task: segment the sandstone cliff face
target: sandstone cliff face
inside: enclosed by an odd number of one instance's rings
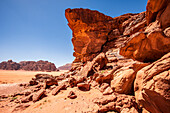
[[[142,21],[144,19],[145,15],[144,13],[138,14],[140,15],[130,14],[126,14],[119,17],[113,18],[105,15],[97,11],[93,11],[88,9],[67,9],[65,12],[66,19],[67,17],[69,27],[71,28],[73,32],[73,36],[72,40],[74,48],[74,54],[73,54],[76,58],[74,62],[85,62],[90,61],[101,52],[106,52],[107,50],[116,46],[120,47],[122,42],[123,44],[127,37],[126,35],[128,35],[137,31],[137,29],[142,29],[140,28],[135,29],[137,28],[129,29],[125,27],[130,27],[135,25]],[[125,36],[120,36],[124,34],[123,33],[124,29],[126,29]],[[129,19],[130,18],[132,19],[125,23],[122,23]],[[137,18],[138,21],[132,23],[133,20],[134,22]],[[145,22],[141,25],[145,27]]]
[[[111,112],[126,113],[169,113],[170,109],[170,45],[169,8],[169,0],[149,0],[147,6],[147,11],[137,14],[127,14],[114,18],[105,15],[98,12],[87,9],[67,9],[65,14],[69,25],[73,32],[73,36],[72,41],[75,49],[74,55],[76,58],[72,64],[72,69],[65,73],[55,77],[51,75],[41,74],[36,75],[29,83],[29,85],[23,85],[28,89],[32,89],[28,95],[23,96],[24,98],[17,101],[24,103],[32,101],[38,101],[45,96],[56,95],[54,96],[60,95],[59,97],[64,101],[64,105],[62,108],[64,113],[70,108],[74,111],[82,112],[99,113]],[[37,64],[33,62],[21,62],[19,67],[30,70],[42,68],[46,63],[41,61]],[[9,61],[6,66],[10,68],[18,68],[18,65]],[[72,103],[73,107],[69,107],[65,103],[69,103],[73,99]],[[96,97],[88,96],[82,99],[87,93],[91,94]],[[62,93],[58,94],[62,89],[66,89]],[[75,102],[80,104],[76,106]],[[80,97],[83,101],[79,101]],[[76,111],[74,107],[78,108]],[[29,65],[32,65],[31,69]],[[87,104],[87,107],[83,106]],[[16,107],[17,110],[20,107]],[[17,95],[24,94],[21,93]],[[64,110],[65,106],[67,106]]]
[[[14,62],[11,60],[6,61],[8,62],[1,62],[0,65],[0,69],[5,70],[20,70],[35,71],[55,71],[59,70],[55,67],[55,64],[47,61],[43,61],[41,60],[36,62],[34,61],[22,61],[19,63]]]
[[[73,88],[77,83],[82,82],[86,82],[96,87],[105,95],[109,95],[117,93],[120,97],[120,94],[133,95],[136,100],[138,107],[133,106],[133,112],[139,112],[168,113],[170,110],[170,102],[169,98],[170,92],[169,93],[170,85],[169,73],[170,49],[170,21],[169,17],[170,9],[169,11],[170,5],[169,0],[148,0],[146,11],[138,14],[127,14],[114,18],[104,15],[97,11],[93,11],[88,9],[67,9],[65,13],[69,26],[73,32],[73,36],[72,40],[74,47],[74,56],[76,57],[73,63],[74,67],[70,72],[74,79],[71,79],[71,84]],[[117,108],[118,103],[114,97],[115,96],[105,96],[105,99],[97,99],[97,103],[101,108],[97,111],[106,112],[112,110],[118,112],[127,112],[131,112],[131,107],[127,108],[127,111],[122,107]],[[120,102],[124,102],[121,99]]]
[[[74,62],[81,62],[85,63],[92,60],[95,57],[101,52],[105,52],[112,48],[120,48],[120,54],[126,57],[136,60],[144,62],[152,62],[159,59],[165,54],[170,51],[170,47],[169,28],[170,24],[169,13],[169,9],[170,5],[168,0],[149,0],[147,6],[146,17],[145,12],[137,14],[127,14],[114,18],[105,15],[97,11],[93,11],[88,9],[68,9],[65,11],[66,19],[67,17],[69,27],[73,30],[73,36],[72,40],[74,47],[74,51],[75,51],[73,55],[76,57]]]

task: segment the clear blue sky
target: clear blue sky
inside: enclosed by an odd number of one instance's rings
[[[25,60],[29,61],[46,60],[55,63],[57,67],[66,63],[72,62],[74,60],[73,53],[73,47],[71,42],[72,34],[71,30],[67,25],[67,21],[64,15],[65,9],[70,8],[88,8],[93,10],[97,10],[102,13],[109,16],[114,17],[127,13],[137,13],[145,11],[146,9],[147,0],[0,0],[0,62],[5,61],[11,59],[17,62]]]

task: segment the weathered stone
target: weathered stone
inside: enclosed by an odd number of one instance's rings
[[[90,84],[84,83],[78,83],[77,86],[80,90],[85,91],[89,91],[90,89]]]
[[[156,19],[156,17],[158,13],[159,12],[164,9],[167,5],[169,0],[148,0],[146,8],[146,15],[147,25],[151,24],[150,23],[155,21]]]
[[[78,75],[82,76],[87,77],[94,74],[95,71],[98,71],[104,68],[106,65],[108,61],[108,60],[105,54],[104,53],[100,53],[97,57],[95,57],[91,63],[90,61],[88,62],[87,63],[78,74]]]
[[[113,91],[111,87],[110,86],[108,87],[104,90],[103,95],[109,95],[113,93]]]
[[[141,30],[142,29],[146,26],[145,13],[146,12],[143,12],[137,15],[135,15],[130,18],[123,23],[122,26],[125,30],[124,29],[123,35],[131,35]]]
[[[5,70],[19,70],[20,69],[20,65],[18,63],[11,61],[13,60],[8,60],[6,63],[5,61],[0,63],[0,69]]]
[[[54,79],[56,78],[52,75],[46,74],[36,74],[35,76],[35,80],[39,82],[44,82],[48,79]]]
[[[68,63],[62,66],[58,67],[59,70],[70,70],[72,65],[72,63]]]
[[[145,34],[144,32],[140,32],[135,34],[130,37],[131,39],[125,46],[120,49],[120,54],[126,57],[134,59],[139,61],[148,62],[152,62],[160,58],[165,54],[170,51],[170,38],[164,36],[162,31],[153,30],[146,35]]]
[[[52,90],[52,95],[55,95],[59,93],[61,91],[59,90],[66,89],[66,85],[64,84],[59,86],[58,86]]]
[[[45,91],[46,90],[43,89],[39,90],[39,91],[34,93],[33,96],[33,102],[35,102],[42,98],[43,98]]]
[[[29,81],[30,86],[37,85],[39,83],[35,80],[30,80],[32,81]]]
[[[44,84],[44,88],[47,88],[53,85],[57,85],[56,86],[58,85],[58,81],[55,79],[47,79]]]
[[[82,57],[85,55],[92,53],[100,52],[102,45],[106,42],[107,38],[107,35],[110,31],[112,27],[111,23],[112,18],[103,14],[98,12],[99,11],[94,11],[87,9],[67,9],[65,12],[66,17],[69,23],[68,24],[71,29],[72,29],[73,33],[73,37],[72,41],[74,46],[75,53],[75,57]],[[83,60],[85,59],[81,58],[79,59]],[[103,29],[103,31],[101,30],[99,29]],[[100,32],[97,31],[99,30]],[[86,46],[83,45],[88,45]]]
[[[113,78],[113,75],[114,71],[120,68],[121,67],[117,66],[115,67],[111,70],[101,70],[101,71],[98,75],[98,77],[97,75],[95,80],[100,84],[105,83],[103,82],[108,83],[110,83]]]
[[[170,110],[170,53],[167,54],[162,57],[162,58],[147,66],[138,71],[137,74],[134,86],[135,86],[135,96],[137,101],[140,106],[145,108],[147,111],[155,113],[159,113],[163,112],[164,113],[168,113]]]
[[[72,40],[74,48],[74,53],[73,55],[77,58],[73,61],[76,62],[85,62],[90,61],[95,57],[102,51],[106,51],[111,48],[111,44],[108,45],[109,42],[114,40],[118,38],[121,34],[123,30],[121,27],[121,24],[135,14],[128,14],[122,15],[118,17],[113,18],[105,15],[97,11],[89,10],[90,9],[85,9],[79,8],[81,9],[68,9],[65,11],[65,15],[68,21],[68,24],[71,29],[73,32],[73,36]]]
[[[26,108],[30,106],[30,104],[24,103],[17,105],[12,111],[12,113],[16,113],[21,112],[26,109]]]
[[[165,29],[164,32],[165,36],[169,37],[170,39],[170,27],[169,27]]]
[[[169,2],[167,5],[167,6],[163,12],[160,16],[160,19],[159,20],[161,24],[161,27],[164,29],[170,26],[170,5],[170,1],[166,0]]]
[[[108,95],[97,98],[92,102],[94,102],[100,106],[101,107],[97,110],[100,112],[104,112],[111,111],[119,112],[123,113],[123,111],[131,111],[133,113],[132,111],[134,111],[134,113],[138,113],[138,109],[137,104],[135,101],[135,100],[134,96],[130,96],[121,94],[111,94],[113,95]]]
[[[104,92],[107,87],[109,87],[109,84],[107,83],[102,83],[99,90],[102,92]]]
[[[118,70],[115,70],[112,76],[114,78],[110,79],[112,80],[111,83],[111,87],[113,90],[114,91],[118,93],[131,94],[133,94],[133,84],[136,77],[136,75],[137,71],[146,66],[147,65],[149,64],[145,63],[142,63],[133,61],[129,66],[126,66],[126,63],[123,67],[116,69]]]
[[[55,67],[54,63],[49,62],[47,61],[43,61],[41,60],[36,62],[34,61],[22,61],[19,63],[14,62],[11,60],[6,61],[8,62],[1,62],[0,65],[0,69],[7,70],[20,70],[35,71],[55,71],[59,70]]]
[[[71,88],[72,87],[73,87],[77,85],[77,82],[75,78],[71,77],[72,78],[69,78],[68,82]]]
[[[32,101],[32,99],[33,95],[30,95],[26,97],[21,99],[22,104],[23,103],[26,103],[30,101]]]
[[[77,95],[72,91],[70,91],[68,97],[68,98],[73,99],[77,98]]]

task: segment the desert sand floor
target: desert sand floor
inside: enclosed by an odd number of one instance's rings
[[[55,96],[54,96],[50,93],[49,92],[48,96],[34,103],[32,102],[29,103],[30,106],[21,112],[24,113],[87,113],[85,112],[91,113],[95,110],[98,109],[98,106],[92,101],[96,98],[101,96],[103,94],[98,90],[93,88],[89,91],[81,91],[76,87],[72,88],[68,88],[67,90],[62,90]],[[51,72],[40,72],[20,71],[8,71],[0,70],[0,82],[1,80],[0,87],[0,95],[9,95],[19,90],[25,90],[23,89],[16,84],[27,82],[33,78],[35,74],[40,73],[44,73],[51,74],[55,76],[59,76],[62,73],[67,71]],[[28,104],[26,103],[21,103],[23,104],[11,102],[10,101],[8,98],[7,101],[5,101],[0,99],[0,113],[21,113],[20,109],[22,109],[22,107],[21,106],[18,110],[17,106],[20,106]],[[67,96],[69,95],[70,91],[74,91],[77,96],[77,98],[75,99],[69,99]],[[20,97],[21,96],[17,96],[18,100]],[[11,98],[13,97],[8,97]]]
[[[16,70],[18,71],[10,70],[0,70],[0,84],[4,84],[15,83],[28,82],[37,74],[43,73],[44,74],[50,74],[54,76],[58,76],[62,73],[66,72],[68,70],[61,70],[57,72],[48,72],[34,71],[30,71]]]

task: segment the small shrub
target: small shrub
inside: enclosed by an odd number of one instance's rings
[[[12,100],[18,99],[17,98],[17,97],[13,97]]]

